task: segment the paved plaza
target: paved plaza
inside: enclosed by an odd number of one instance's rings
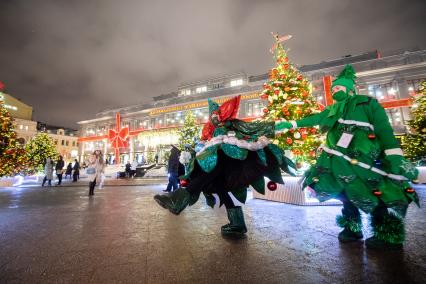
[[[246,240],[224,240],[220,234],[220,226],[228,222],[225,208],[209,209],[202,200],[192,207],[188,208],[179,216],[175,216],[158,206],[152,197],[163,189],[164,185],[149,184],[144,186],[124,186],[112,185],[96,191],[94,198],[89,198],[87,188],[82,186],[10,188],[0,188],[0,283],[243,283],[425,283],[426,279],[426,191],[424,187],[418,191],[422,199],[422,208],[411,206],[406,219],[407,240],[403,252],[387,252],[367,251],[362,242],[351,244],[339,244],[336,236],[340,230],[334,221],[341,208],[337,206],[304,207],[251,199],[244,208],[248,232]],[[365,235],[371,234],[365,225]]]

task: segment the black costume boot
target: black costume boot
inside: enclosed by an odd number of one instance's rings
[[[172,213],[176,215],[180,214],[188,205],[189,204],[191,195],[190,194],[185,188],[180,188],[168,194],[156,195],[154,196],[154,200],[162,207],[167,209]]]
[[[229,237],[242,238],[244,237],[247,230],[242,209],[240,206],[239,206],[227,209],[228,218],[230,222],[230,223],[221,227],[221,231],[222,235]]]
[[[343,204],[342,215],[338,215],[336,218],[336,224],[344,230],[339,233],[338,238],[340,242],[344,243],[357,241],[363,238],[361,217],[358,209],[353,203],[348,200],[346,196],[342,196],[341,200],[342,200]]]
[[[374,236],[367,239],[366,242],[366,247],[370,249],[389,250],[399,250],[403,248],[403,244],[405,237],[404,224],[402,218],[388,212],[386,208],[377,208],[372,214],[371,220],[371,224],[373,229]]]

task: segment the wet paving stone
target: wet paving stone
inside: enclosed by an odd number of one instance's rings
[[[94,198],[87,197],[87,188],[82,186],[12,188],[0,188],[0,283],[426,283],[426,186],[418,186],[418,192],[421,198],[422,207],[410,206],[406,220],[407,241],[402,252],[383,252],[366,250],[363,243],[340,244],[336,238],[340,230],[335,223],[335,215],[340,213],[341,206],[304,207],[250,199],[244,207],[245,216],[248,229],[247,237],[242,240],[223,239],[220,233],[220,226],[228,222],[225,208],[210,209],[202,200],[176,217],[157,205],[151,198],[163,189],[165,185],[125,186],[112,184],[96,192]],[[367,238],[371,234],[366,216],[363,216],[364,234]]]

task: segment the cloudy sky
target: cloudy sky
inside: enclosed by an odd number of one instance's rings
[[[296,1],[254,0],[171,0],[167,1],[117,0],[0,0],[0,81],[5,83],[7,92],[34,107],[34,119],[56,125],[75,127],[77,121],[94,117],[95,113],[107,108],[150,101],[153,96],[175,91],[180,83],[204,78],[214,75],[243,71],[253,75],[265,73],[274,65],[269,49],[273,41],[270,31],[294,35],[289,42],[291,60],[298,65],[315,63],[349,54],[355,54],[378,49],[383,51],[413,47],[426,48],[425,30],[426,26],[426,1],[422,0],[300,0]]]

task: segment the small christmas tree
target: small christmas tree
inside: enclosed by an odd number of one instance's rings
[[[25,170],[27,165],[27,160],[25,155],[25,151],[22,145],[18,142],[16,132],[14,131],[13,120],[9,113],[4,106],[2,101],[0,99],[0,177],[9,176],[13,176]]]
[[[423,81],[420,85],[419,89],[414,97],[414,103],[411,110],[412,118],[413,118],[408,124],[410,128],[410,133],[402,138],[402,146],[405,156],[412,161],[426,160],[426,96],[426,81]]]
[[[55,161],[59,155],[52,139],[45,133],[39,133],[31,139],[26,145],[26,152],[28,159],[30,162],[30,168],[35,171],[43,171],[45,161],[48,156]]]
[[[183,127],[178,131],[178,145],[177,145],[180,150],[185,150],[185,145],[189,145],[190,149],[194,149],[195,145],[196,139],[199,135],[200,129],[201,128],[197,126],[196,122],[196,118],[192,112],[188,111],[185,116],[184,123]]]
[[[269,101],[267,108],[263,109],[263,120],[286,120],[288,121],[301,119],[312,114],[320,112],[321,108],[312,95],[312,90],[308,81],[289,61],[287,53],[282,44],[283,41],[290,38],[290,36],[280,38],[278,35],[274,35],[276,43],[271,51],[276,59],[277,66],[270,71],[269,76],[269,81],[263,85],[263,89],[261,98]],[[280,135],[275,142],[284,150],[291,150],[296,161],[300,165],[301,162],[314,163],[316,158],[316,151],[321,143],[321,138],[316,128],[297,128],[299,129],[289,131]]]

